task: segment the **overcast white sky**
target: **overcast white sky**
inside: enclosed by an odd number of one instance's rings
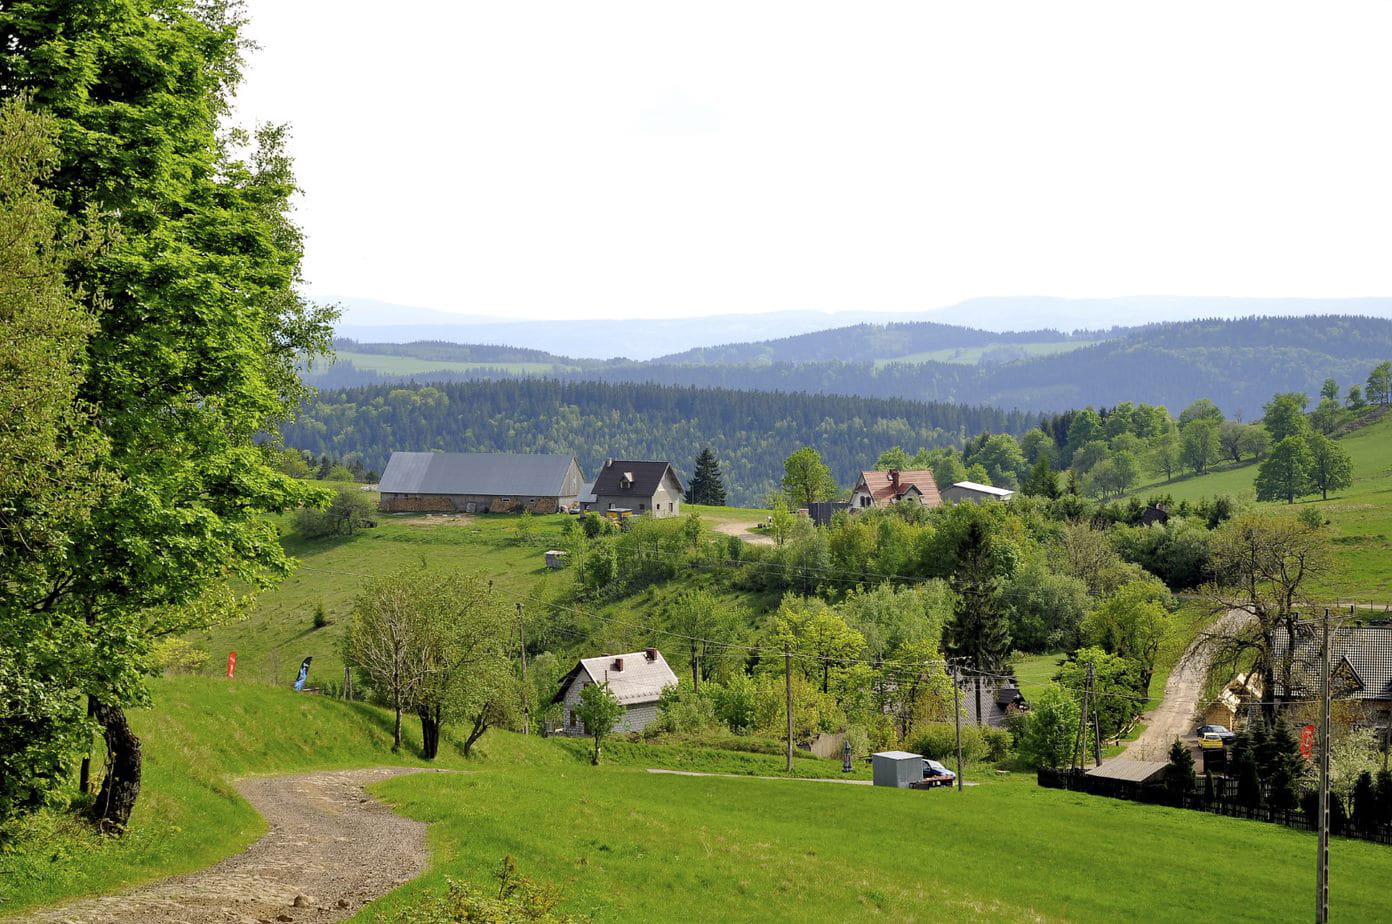
[[[975,295],[1102,296],[1136,294],[1299,296],[1389,295],[1392,246],[1391,2],[1156,2],[662,3],[399,0],[247,0],[256,51],[239,101],[242,120],[292,122],[311,290],[470,313],[521,317],[655,317],[787,309],[925,310]]]

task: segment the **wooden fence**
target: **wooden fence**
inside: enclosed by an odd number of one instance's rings
[[[1236,780],[1220,777],[1213,777],[1213,795],[1211,799],[1203,789],[1180,794],[1172,792],[1162,784],[1146,784],[1089,775],[1082,770],[1054,770],[1041,768],[1037,773],[1038,784],[1043,787],[1069,790],[1100,796],[1207,812],[1227,816],[1268,822],[1306,831],[1316,831],[1316,825],[1303,809],[1279,811],[1263,806],[1249,806],[1238,800]],[[1353,820],[1345,817],[1342,812],[1331,811],[1331,834],[1392,845],[1392,826],[1382,825],[1373,830],[1361,831],[1355,828]]]

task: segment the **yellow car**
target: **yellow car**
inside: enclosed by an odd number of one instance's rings
[[[1204,732],[1198,736],[1198,744],[1201,749],[1206,750],[1221,750],[1224,746],[1224,740],[1218,733],[1212,732]]]

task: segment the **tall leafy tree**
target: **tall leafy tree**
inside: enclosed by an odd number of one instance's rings
[[[689,487],[687,500],[691,503],[703,505],[722,506],[726,504],[726,492],[718,461],[714,452],[710,447],[704,447],[697,458]]]
[[[1298,392],[1276,394],[1264,407],[1263,423],[1269,432],[1272,443],[1276,444],[1289,437],[1303,437],[1309,429],[1309,423],[1305,416],[1305,410],[1308,404],[1308,396]]]
[[[828,500],[836,495],[839,489],[829,469],[822,461],[820,454],[814,448],[804,447],[791,454],[785,461],[782,486],[791,503],[801,506],[806,506],[812,503]]]
[[[617,699],[611,690],[608,682],[596,684],[587,684],[582,689],[574,712],[593,741],[592,764],[597,765],[601,762],[603,739],[609,735],[624,715],[625,708]]]
[[[1385,405],[1392,401],[1392,361],[1385,361],[1376,366],[1370,374],[1367,380],[1365,393],[1367,402],[1377,405]]]
[[[1257,499],[1264,501],[1282,500],[1292,504],[1295,498],[1308,493],[1312,460],[1308,440],[1301,436],[1290,436],[1277,443],[1270,452],[1267,458],[1259,467],[1255,485]]]
[[[110,246],[72,272],[96,316],[79,397],[90,405],[109,448],[104,464],[124,486],[75,536],[67,566],[51,581],[51,611],[76,622],[83,641],[68,650],[106,738],[107,766],[94,814],[108,830],[122,830],[140,791],[141,746],[123,711],[147,700],[144,676],[153,639],[217,619],[235,606],[235,587],[259,587],[288,570],[290,565],[265,514],[319,501],[318,492],[273,469],[253,438],[288,417],[306,395],[295,366],[304,353],[328,349],[328,317],[296,295],[303,242],[288,216],[294,185],[281,128],[264,128],[252,139],[219,134],[245,46],[237,11],[229,4],[174,0],[129,0],[119,3],[6,3],[0,17],[0,93],[25,94],[57,124],[58,158],[45,185],[60,208],[76,218],[95,211],[112,231]],[[249,158],[235,157],[233,140],[252,142]]]
[[[1217,458],[1219,450],[1218,426],[1210,417],[1198,417],[1185,425],[1181,431],[1179,455],[1181,462],[1189,468],[1197,475],[1202,475]]]
[[[85,347],[96,323],[64,278],[69,263],[92,254],[79,228],[66,231],[63,214],[39,187],[53,167],[55,122],[10,100],[0,105],[0,829],[13,814],[37,807],[54,794],[64,775],[66,757],[77,748],[84,728],[79,675],[73,675],[67,651],[83,642],[81,626],[57,611],[54,589],[66,574],[75,536],[84,531],[94,509],[112,486],[96,468],[105,448],[86,407],[77,402]]]
[[[946,629],[946,649],[948,654],[972,673],[977,719],[979,724],[984,714],[982,707],[982,674],[1000,674],[1007,668],[1010,645],[1009,620],[1000,602],[1000,588],[1003,569],[987,526],[980,517],[973,517],[966,525],[957,547],[955,565],[948,581],[956,596],[953,616]]]
[[[1320,492],[1322,499],[1328,499],[1328,492],[1345,489],[1352,486],[1352,460],[1348,452],[1334,440],[1320,433],[1314,433],[1308,441],[1309,451],[1309,479],[1310,487]]]
[[[743,607],[722,602],[706,590],[692,590],[683,593],[667,608],[664,621],[676,635],[686,641],[692,675],[692,689],[699,691],[702,680],[709,680],[719,666],[728,656],[742,626],[748,623],[748,615]]]

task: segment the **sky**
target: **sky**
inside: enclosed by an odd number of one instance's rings
[[[1392,121],[1390,117],[1392,2],[1101,2],[641,3],[247,0],[253,51],[237,106],[241,123],[290,122],[302,196],[296,214],[307,235],[305,273],[311,294],[368,298],[465,314],[528,318],[652,318],[797,309],[922,311],[981,295],[1121,296],[1139,294],[1322,297],[1392,295]]]

